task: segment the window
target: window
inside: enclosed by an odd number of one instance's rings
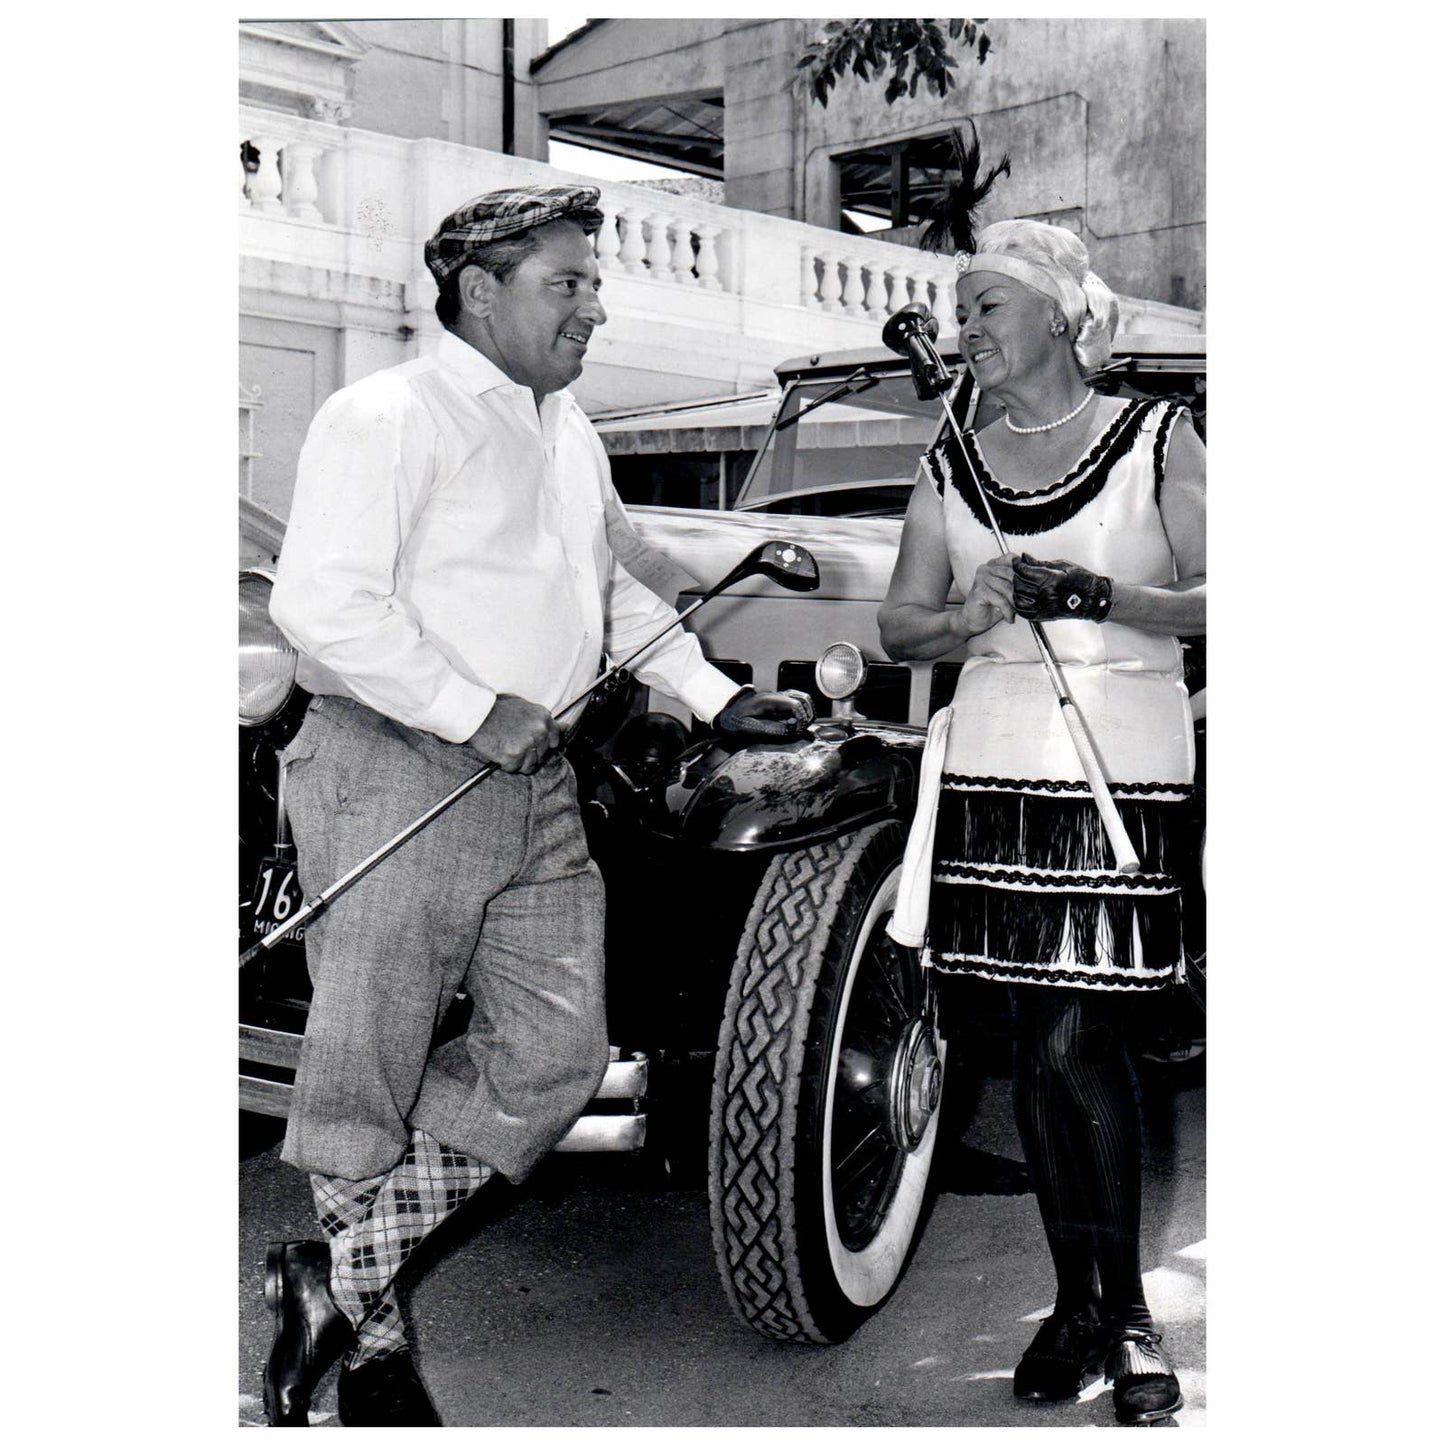
[[[954,163],[947,131],[927,136],[918,136],[832,157],[840,172],[841,229],[847,233],[911,227],[927,219],[931,206],[937,201]]]

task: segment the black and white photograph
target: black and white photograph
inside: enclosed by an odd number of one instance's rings
[[[1204,1428],[1246,1440],[1415,1437],[1432,1417],[1435,1065],[1433,565],[1432,21],[1205,4],[975,18],[517,17],[360,4],[342,15],[25,7],[8,20],[8,654],[5,891],[11,1435],[205,1442],[248,1428],[470,1427],[507,1440],[578,1431],[804,1431],[829,1442],[877,1432]]]
[[[824,19],[255,19],[239,23],[239,1424],[263,1427],[1202,1427],[1206,1415],[1206,21],[1186,18]]]

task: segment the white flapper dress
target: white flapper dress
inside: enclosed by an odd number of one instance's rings
[[[1084,774],[1026,621],[1019,619],[970,638],[954,697],[936,816],[925,962],[938,969],[1000,980],[1116,990],[1147,990],[1165,986],[1181,962],[1179,872],[1189,865],[1193,732],[1179,641],[1111,622],[1052,620],[1043,624],[1092,739],[1142,867],[1133,876],[1118,872]],[[991,475],[972,431],[933,448],[924,460],[940,500],[944,532],[957,584],[966,590],[978,565],[999,553],[976,490],[984,487],[1010,548],[1043,559],[1065,559],[1121,583],[1164,584],[1177,576],[1157,503],[1171,431],[1187,410],[1180,403],[1147,398],[1126,403],[1067,476],[1035,488],[1006,487]]]

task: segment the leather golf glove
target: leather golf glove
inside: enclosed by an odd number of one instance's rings
[[[813,719],[815,711],[808,694],[795,690],[780,692],[758,692],[749,684],[739,690],[712,721],[716,730],[726,735],[768,737],[790,739],[798,737]]]
[[[1108,616],[1113,600],[1111,580],[1065,560],[1040,561],[1024,553],[1014,561],[1014,601],[1018,615],[1029,620],[1046,620],[1060,618],[1079,618],[1102,622]]]

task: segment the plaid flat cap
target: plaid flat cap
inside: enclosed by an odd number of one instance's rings
[[[490,192],[472,199],[445,219],[424,246],[425,262],[440,288],[449,275],[461,267],[474,250],[491,242],[514,237],[543,224],[562,219],[577,221],[588,235],[599,229],[604,216],[598,206],[600,192],[596,187],[551,187],[524,186]]]

